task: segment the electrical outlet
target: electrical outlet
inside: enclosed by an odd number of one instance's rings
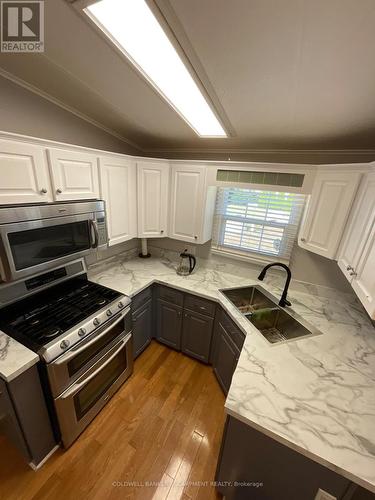
[[[319,488],[319,489],[315,497],[315,500],[337,500],[337,497],[335,497],[327,492]]]
[[[189,253],[195,256],[196,254],[196,246],[194,245],[185,245],[186,250],[187,248],[187,253]]]

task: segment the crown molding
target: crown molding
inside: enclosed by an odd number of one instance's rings
[[[339,154],[348,155],[358,154],[363,155],[375,155],[375,149],[257,149],[241,148],[235,149],[227,148],[229,149],[217,148],[144,148],[144,153],[172,154],[176,153],[213,154],[223,154],[227,155],[234,154],[274,154],[297,155],[303,154],[322,155],[320,154],[337,155]]]
[[[0,76],[1,76],[33,93],[72,114],[109,134],[142,153],[144,152],[143,148],[136,143],[128,139],[112,129],[104,125],[73,107],[64,103],[46,92],[7,71],[0,67]]]

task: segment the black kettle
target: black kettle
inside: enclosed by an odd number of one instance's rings
[[[190,275],[193,271],[196,265],[196,259],[194,255],[187,253],[187,249],[185,249],[185,251],[180,254],[180,262],[178,266],[176,271],[178,275],[185,276]]]

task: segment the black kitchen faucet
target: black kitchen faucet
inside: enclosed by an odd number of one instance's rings
[[[286,270],[287,274],[287,277],[282,295],[278,305],[282,306],[280,307],[291,306],[291,304],[287,299],[287,295],[289,286],[291,279],[291,273],[290,269],[286,264],[278,262],[277,262],[266,265],[261,272],[258,277],[259,280],[263,281],[264,278],[269,268],[276,266],[281,267]]]

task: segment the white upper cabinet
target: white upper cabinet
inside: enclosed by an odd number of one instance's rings
[[[338,265],[346,277],[351,283],[354,290],[371,317],[375,320],[375,172],[364,176],[356,198],[355,206],[340,249],[338,261]]]
[[[216,188],[212,187],[208,188],[206,184],[206,167],[202,166],[193,166],[186,164],[178,164],[171,167],[171,187],[170,216],[169,237],[173,239],[189,242],[202,244],[211,239],[216,193]]]
[[[352,286],[359,299],[372,319],[375,320],[375,219],[374,213],[372,218],[373,222],[369,236],[363,249],[363,251],[357,266],[354,269],[354,274],[352,284]]]
[[[116,157],[101,157],[99,163],[101,198],[105,200],[106,206],[107,223],[109,239],[109,246],[114,245],[131,239],[137,237],[137,220],[136,197],[136,165],[133,161]]]
[[[168,228],[168,212],[169,190],[169,164],[165,162],[151,162],[146,161],[137,163],[137,181],[138,203],[138,237],[143,238],[152,238],[168,236],[167,232]]]
[[[45,155],[45,151],[43,147],[16,141],[4,140],[0,140],[0,204],[8,204],[39,203],[52,201],[52,195],[48,172],[48,167]]]
[[[72,151],[61,149],[48,149],[50,165],[51,177],[54,193],[54,197],[56,201],[95,199],[99,199],[99,184],[97,158],[95,155],[78,151]]]
[[[340,170],[338,166],[337,171],[321,171],[317,173],[314,184],[312,193],[307,204],[298,239],[299,246],[310,251],[331,259],[335,258],[356,191],[362,174],[359,172],[351,172]]]
[[[354,279],[356,269],[371,231],[375,218],[375,172],[364,176],[361,183],[356,199],[351,218],[347,227],[339,253],[338,264],[343,273],[350,282]],[[375,280],[375,268],[374,270],[374,282]]]

